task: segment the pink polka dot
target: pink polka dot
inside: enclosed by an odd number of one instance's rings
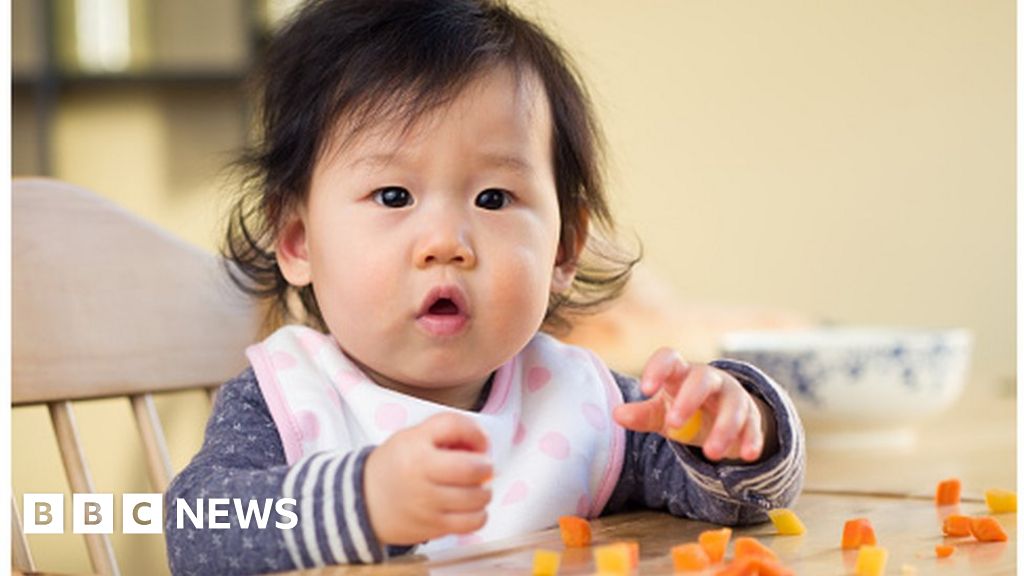
[[[350,392],[362,382],[362,378],[357,374],[347,369],[339,369],[334,376],[333,381],[338,390],[343,394],[347,394]]]
[[[584,492],[579,498],[577,502],[576,511],[577,516],[585,518],[589,516],[591,505],[590,499],[588,495]]]
[[[326,336],[320,333],[311,331],[303,331],[298,334],[299,343],[309,357],[315,357],[323,346],[329,343],[330,339]]]
[[[528,486],[523,480],[516,480],[510,487],[505,494],[502,500],[502,505],[511,505],[516,504],[525,500],[528,494]]]
[[[319,437],[320,431],[319,422],[317,418],[310,410],[299,411],[296,416],[300,430],[301,435],[303,439],[308,441],[315,440]]]
[[[564,460],[568,458],[570,453],[570,447],[569,442],[564,435],[556,431],[552,431],[544,435],[539,442],[539,448],[545,454],[557,460]]]
[[[388,431],[396,431],[404,427],[407,419],[407,410],[402,406],[395,403],[386,403],[378,406],[375,417],[376,424],[381,430]]]
[[[545,386],[550,381],[551,375],[550,371],[546,368],[542,366],[534,366],[528,370],[526,381],[527,383],[527,389],[531,392],[535,392]]]
[[[271,362],[274,368],[281,370],[285,370],[293,367],[297,365],[297,360],[290,353],[282,351],[276,351],[271,356]]]
[[[590,402],[586,402],[582,404],[581,410],[586,421],[595,429],[599,431],[604,431],[607,427],[607,418],[603,411],[596,405]]]
[[[480,543],[484,540],[480,535],[476,533],[472,533],[458,536],[457,541],[458,546],[466,546]]]
[[[525,438],[526,434],[526,430],[524,426],[521,421],[517,423],[517,427],[516,431],[512,440],[513,445],[518,445],[522,443]]]

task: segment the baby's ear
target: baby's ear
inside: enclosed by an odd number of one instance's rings
[[[559,251],[552,278],[552,284],[551,289],[553,293],[559,293],[568,290],[571,286],[576,275],[578,261],[588,236],[588,230],[589,218],[585,212],[580,217],[575,232],[572,244],[568,248],[563,242],[559,247]]]
[[[311,269],[309,260],[307,240],[304,219],[297,211],[293,211],[287,218],[279,230],[275,244],[276,259],[284,277],[292,286],[304,286],[311,283]]]
[[[554,293],[559,293],[567,291],[571,286],[574,279],[577,267],[575,258],[563,263],[556,264],[552,278],[551,291]]]

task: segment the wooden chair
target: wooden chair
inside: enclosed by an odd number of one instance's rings
[[[71,491],[79,493],[95,491],[81,446],[72,407],[72,401],[113,397],[129,398],[147,458],[146,465],[153,490],[163,492],[174,474],[152,394],[200,387],[214,397],[216,386],[237,374],[245,366],[244,347],[256,339],[259,328],[259,309],[231,286],[216,257],[186,243],[84,189],[51,179],[15,180],[12,189],[12,407],[47,404]],[[119,568],[107,535],[84,535],[93,570],[103,574],[119,574]],[[22,530],[17,502],[12,502],[12,565],[22,573],[36,570]]]

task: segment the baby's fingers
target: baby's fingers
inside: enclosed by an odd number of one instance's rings
[[[469,487],[435,486],[433,492],[433,500],[442,513],[469,513],[483,511],[491,500],[492,494],[490,488],[480,487]]]
[[[641,376],[641,391],[648,396],[652,396],[661,389],[665,389],[670,395],[674,395],[689,372],[689,364],[684,361],[677,351],[664,347],[656,351],[646,363]]]
[[[657,396],[647,400],[619,405],[613,411],[613,418],[620,425],[627,429],[639,432],[660,432],[664,424],[665,402]]]
[[[711,460],[720,460],[731,452],[735,455],[736,447],[741,440],[744,429],[750,425],[751,412],[755,411],[751,401],[747,397],[737,394],[723,395],[714,424],[703,445],[703,451],[706,457]]]
[[[466,451],[441,449],[429,451],[427,455],[421,455],[424,472],[428,480],[439,485],[463,487],[478,486],[490,480],[493,475],[493,467],[489,458],[484,455]]]
[[[707,365],[696,365],[688,370],[685,378],[671,402],[671,406],[667,415],[667,425],[672,428],[681,427],[706,402],[709,397],[721,390],[724,381],[723,373]]]
[[[747,423],[744,427],[741,436],[742,437],[739,456],[745,461],[750,462],[757,460],[761,455],[763,449],[764,439],[764,433],[762,426],[760,411],[755,407],[750,409]]]

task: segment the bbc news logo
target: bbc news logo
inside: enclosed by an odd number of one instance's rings
[[[289,530],[297,525],[298,517],[295,512],[296,500],[291,498],[254,500],[220,498],[198,499],[192,503],[178,497],[175,501],[176,516],[175,529],[182,529],[188,526],[197,529],[228,529],[232,527],[232,515],[237,526],[243,529],[267,529],[271,524],[271,512],[275,512],[278,518],[272,523],[275,528]],[[163,495],[159,493],[124,493],[121,499],[121,532],[127,534],[158,534],[163,532]],[[110,534],[114,532],[114,495],[109,493],[72,494],[72,526],[74,534]],[[61,493],[26,493],[23,497],[23,531],[27,534],[61,534],[65,532],[64,510],[65,496]]]

